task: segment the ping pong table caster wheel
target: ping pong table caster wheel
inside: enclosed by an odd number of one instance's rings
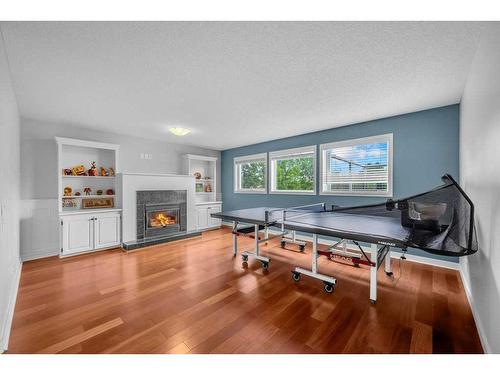
[[[330,294],[332,293],[334,289],[333,284],[329,283],[327,283],[325,282],[324,286],[324,290],[325,292]]]
[[[242,266],[244,267],[248,266],[248,256],[246,255],[242,255]]]
[[[263,270],[268,270],[269,266],[269,263],[267,262],[262,261],[261,264],[262,262],[262,266]]]
[[[370,303],[373,305],[376,305],[376,300],[370,299]]]
[[[286,244],[286,242],[284,241],[280,241],[280,247],[284,249]]]
[[[292,278],[295,282],[299,282],[301,278],[301,274],[297,272],[293,271],[292,272]]]
[[[305,248],[305,245],[299,245],[299,248],[300,252],[304,252]]]

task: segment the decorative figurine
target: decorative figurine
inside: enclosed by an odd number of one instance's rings
[[[210,184],[206,184],[205,189],[204,188],[205,192],[209,193],[212,192],[212,189]]]
[[[77,196],[81,196],[81,193],[78,191],[76,191],[74,195]]]
[[[91,195],[92,189],[88,187],[84,188],[83,190],[85,194],[85,195],[89,196],[87,195]]]
[[[100,189],[96,191],[97,196],[98,195],[102,195],[103,194],[103,190]]]
[[[114,176],[115,174],[114,170],[111,166],[109,169],[109,176]]]
[[[68,186],[67,186],[65,187],[64,188],[64,196],[71,196],[72,194],[72,188]]]
[[[114,190],[112,189],[107,189],[106,194],[107,195],[114,195]]]
[[[91,163],[91,167],[88,171],[88,175],[91,176],[97,176],[98,174],[96,166],[96,162],[94,161]]]
[[[194,176],[197,180],[200,179],[201,179],[201,174],[200,172],[196,172],[195,171]]]
[[[109,174],[109,172],[103,167],[101,167],[100,170],[100,175],[103,176],[108,176]]]
[[[66,169],[68,168],[64,169],[63,170],[63,175],[66,176],[71,176],[73,174],[72,169]]]
[[[81,176],[86,175],[85,168],[83,165],[79,165],[72,168],[72,174],[76,176]]]

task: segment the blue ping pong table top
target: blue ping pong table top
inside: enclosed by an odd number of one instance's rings
[[[396,218],[344,213],[338,212],[327,211],[325,212],[306,212],[296,217],[291,217],[286,219],[284,225],[287,229],[323,235],[333,237],[342,238],[374,243],[388,242],[397,246],[402,246],[408,241],[410,234],[410,230],[402,226],[400,220]],[[235,210],[211,214],[212,216],[227,220],[253,224],[267,224],[265,225],[281,224],[282,219],[281,212],[284,208],[264,207]],[[266,211],[276,211],[277,215],[266,223]]]

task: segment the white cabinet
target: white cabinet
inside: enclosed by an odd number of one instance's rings
[[[197,216],[197,229],[199,230],[204,229],[208,227],[208,210],[207,206],[199,206],[196,208]]]
[[[210,209],[208,213],[209,218],[210,222],[209,223],[211,227],[220,227],[222,224],[222,220],[219,218],[215,218],[211,217],[212,212],[213,213],[217,213],[221,212],[222,209],[221,204],[216,204],[218,205],[214,205],[210,206]]]
[[[120,245],[120,215],[115,213],[116,214],[108,214],[96,215],[96,219],[94,221],[94,248],[97,249],[107,248]]]
[[[62,228],[62,255],[68,255],[101,249],[115,247],[120,245],[121,227],[120,212],[108,212],[106,213],[99,213],[66,215],[61,218]]]
[[[196,206],[197,224],[197,230],[202,230],[213,229],[217,228],[221,226],[221,219],[211,217],[211,213],[221,212],[221,203],[209,203],[207,204],[199,204]]]
[[[93,250],[94,246],[94,226],[93,217],[88,215],[75,215],[63,218],[62,220],[62,253],[65,255]]]

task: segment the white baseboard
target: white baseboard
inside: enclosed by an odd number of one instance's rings
[[[458,271],[460,267],[459,263],[455,262],[438,259],[431,258],[423,256],[415,255],[406,253],[405,256],[408,261],[429,265],[444,268],[456,270]],[[312,236],[302,235],[297,235],[296,238],[301,241],[312,242]],[[333,245],[336,241],[331,240],[327,240],[320,238],[318,242],[325,245]],[[400,252],[392,251],[391,254],[391,258],[400,258],[401,254]],[[269,234],[279,234],[279,230],[269,229]],[[232,223],[228,222],[223,222],[222,226],[232,227]],[[371,249],[368,247],[364,246],[363,249],[365,252],[370,253]]]
[[[4,322],[2,322],[2,337],[0,337],[0,353],[6,351],[8,348],[10,334],[14,313],[17,297],[21,274],[22,267],[22,263],[20,263],[16,270],[13,278],[12,283],[9,289],[9,300],[7,313],[6,318]]]
[[[470,307],[471,307],[472,313],[476,326],[483,349],[486,354],[491,354],[493,353],[487,339],[487,337],[484,332],[485,332],[484,327],[482,323],[475,304],[474,301],[468,273],[464,264],[467,261],[464,259],[460,264],[459,271],[461,278]]]
[[[22,262],[29,261],[59,255],[60,251],[58,248],[51,248],[49,249],[38,249],[37,251],[33,251],[27,254],[25,253],[21,255],[22,257]]]

